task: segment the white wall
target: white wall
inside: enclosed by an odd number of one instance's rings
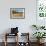
[[[19,32],[29,32],[32,37],[32,32],[31,34],[32,30],[30,26],[33,24],[36,24],[36,0],[0,0],[0,34],[4,33],[6,30],[7,29],[13,27],[17,27],[15,26],[19,27]],[[25,8],[25,19],[10,19],[10,8]]]

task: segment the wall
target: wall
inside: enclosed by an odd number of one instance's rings
[[[32,35],[31,31],[32,32],[33,32],[31,28],[32,23],[33,24],[36,24],[36,0],[1,0],[0,3],[0,34],[3,34],[5,32],[9,32],[6,30],[12,27],[17,27],[15,26],[19,27],[19,32],[29,32],[31,37]],[[10,19],[10,8],[25,8],[25,19]]]

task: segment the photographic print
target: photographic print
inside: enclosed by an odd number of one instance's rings
[[[13,19],[24,19],[25,17],[25,8],[10,8],[10,18]]]

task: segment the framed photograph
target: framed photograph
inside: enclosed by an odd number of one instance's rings
[[[24,19],[25,17],[25,8],[10,8],[10,18],[13,19]]]
[[[44,25],[42,26],[46,25],[46,0],[36,0],[36,11],[37,9],[36,14],[36,24],[40,26],[40,25]]]
[[[46,18],[46,0],[37,0],[37,14],[39,18]]]

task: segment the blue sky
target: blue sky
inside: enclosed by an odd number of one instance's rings
[[[15,8],[16,12],[23,12],[25,10],[21,8],[16,8],[16,10]]]

